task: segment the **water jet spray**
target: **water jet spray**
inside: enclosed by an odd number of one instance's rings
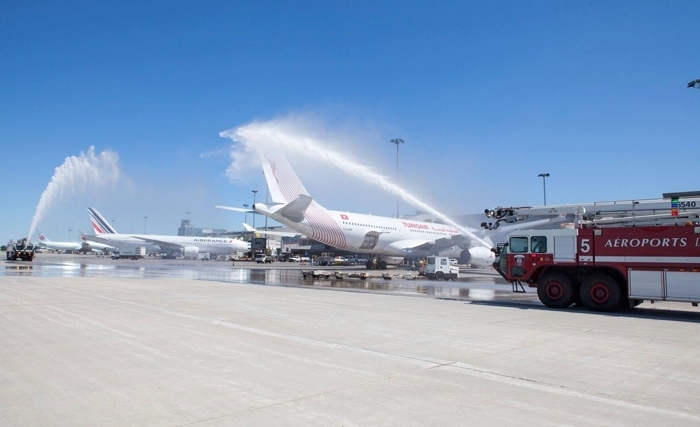
[[[116,182],[120,174],[117,154],[108,150],[96,155],[93,145],[85,153],[81,152],[79,156],[73,156],[67,157],[62,165],[56,168],[53,176],[41,196],[30,226],[26,239],[30,239],[46,212],[57,202],[63,200],[67,196],[96,189]]]
[[[220,136],[229,138],[243,146],[246,151],[232,153],[234,162],[247,157],[250,151],[271,151],[283,149],[298,153],[308,157],[313,157],[314,161],[320,160],[342,170],[348,174],[400,197],[408,204],[425,211],[441,219],[447,224],[455,227],[475,242],[484,247],[491,248],[490,244],[477,236],[473,231],[458,224],[442,213],[431,207],[388,178],[376,172],[370,167],[356,163],[340,152],[332,149],[318,140],[295,129],[293,125],[287,121],[272,121],[268,122],[256,122],[236,128],[221,132]],[[235,163],[229,170],[235,169]]]

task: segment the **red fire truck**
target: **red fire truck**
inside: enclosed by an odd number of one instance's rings
[[[686,198],[700,193],[675,193],[663,199],[607,202],[584,205],[570,205],[543,207],[498,208],[486,211],[487,216],[497,219],[496,223],[482,224],[486,228],[497,228],[499,222],[515,223],[532,216],[547,214],[572,219],[565,228],[537,230],[520,230],[509,234],[506,242],[494,250],[499,257],[494,266],[504,278],[513,284],[513,290],[524,292],[523,284],[537,288],[538,297],[544,305],[554,308],[565,308],[573,304],[582,304],[592,310],[609,311],[625,307],[633,307],[645,300],[656,301],[688,301],[697,307],[700,297],[700,198]]]

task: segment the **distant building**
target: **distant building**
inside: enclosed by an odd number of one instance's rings
[[[178,236],[203,236],[201,237],[212,236],[225,235],[231,233],[231,232],[225,229],[220,229],[198,228],[192,226],[189,219],[181,219],[181,225],[178,229]]]

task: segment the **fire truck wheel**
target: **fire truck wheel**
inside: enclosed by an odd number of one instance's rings
[[[439,281],[443,281],[444,279],[444,274],[440,271],[436,273],[436,280]]]
[[[603,274],[595,274],[586,278],[582,283],[580,291],[580,295],[585,306],[592,310],[599,311],[610,311],[618,308],[620,300],[620,288],[615,280]]]
[[[568,308],[575,300],[574,288],[570,280],[566,275],[559,273],[550,273],[542,277],[538,282],[537,291],[540,301],[546,306],[552,308]]]
[[[387,269],[387,262],[385,261],[380,261],[379,266],[379,268],[383,270],[386,269]]]

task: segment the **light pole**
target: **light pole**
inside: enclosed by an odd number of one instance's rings
[[[148,216],[144,216],[143,219],[144,217],[144,234],[146,234],[146,228],[147,230],[146,226],[147,222],[146,223]]]
[[[243,206],[246,210],[244,213],[244,221],[247,225],[247,209],[249,205],[247,204],[243,204]],[[247,230],[244,230],[244,240],[248,241],[247,240]]]
[[[269,202],[269,186],[266,185],[266,204],[270,203]],[[269,217],[265,216],[265,224],[264,228],[267,232],[268,221],[268,218]]]
[[[545,182],[546,178],[550,176],[550,174],[548,173],[541,173],[537,176],[540,177],[541,177],[543,181],[543,189],[544,203],[545,207],[547,205],[546,200],[546,184]]]
[[[254,201],[252,206],[253,212],[255,208],[254,207],[256,199],[256,195],[258,191],[259,190],[251,190],[254,195]],[[253,228],[255,228],[255,212],[252,213],[253,217]]]
[[[397,138],[396,139],[392,139],[390,142],[396,145],[397,151],[396,166],[397,182],[398,184],[399,172],[399,144],[404,143],[403,139]],[[397,194],[397,201],[396,218],[399,218],[399,197]]]
[[[68,241],[70,241],[71,237],[70,237],[72,229],[68,229],[68,233],[69,237],[68,236]]]

